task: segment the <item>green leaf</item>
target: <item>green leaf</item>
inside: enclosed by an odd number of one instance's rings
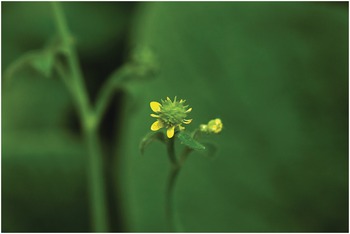
[[[186,132],[183,131],[179,133],[178,132],[177,136],[180,140],[182,143],[191,148],[195,150],[204,150],[207,148],[192,138],[191,135]]]
[[[150,132],[142,139],[140,143],[140,148],[139,146],[142,156],[144,153],[144,151],[147,146],[151,143],[156,140],[158,140],[162,142],[166,142],[165,141],[164,133],[162,132]]]

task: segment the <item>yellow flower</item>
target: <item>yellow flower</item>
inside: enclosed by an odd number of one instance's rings
[[[221,131],[223,127],[223,125],[221,119],[217,118],[217,119],[212,120],[208,122],[208,129],[210,132],[217,133],[221,132]]]
[[[154,101],[150,102],[150,108],[157,114],[151,114],[151,116],[158,119],[151,125],[151,131],[157,131],[164,127],[167,129],[167,137],[171,139],[174,135],[177,129],[182,130],[186,128],[181,125],[184,124],[190,124],[192,121],[192,119],[185,119],[190,111],[191,112],[192,108],[188,108],[188,105],[184,105],[185,100],[176,101],[176,96],[172,102],[168,96],[165,101],[161,100],[161,103]]]
[[[217,118],[216,119],[210,120],[207,125],[204,124],[200,125],[200,131],[210,133],[218,133],[222,131],[223,125],[221,119]]]

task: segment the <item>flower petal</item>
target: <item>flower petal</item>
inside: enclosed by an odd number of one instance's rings
[[[156,121],[151,125],[151,129],[152,131],[156,131],[162,128],[163,126],[164,128],[164,124],[158,120]]]
[[[184,118],[183,123],[188,124],[190,124],[192,121],[192,119],[187,120],[185,119]]]
[[[173,126],[167,129],[167,136],[168,138],[172,138],[174,135],[175,126]]]
[[[151,103],[150,101],[150,106],[152,110],[152,111],[156,112],[160,112],[161,110],[161,104],[158,102],[152,101]]]
[[[150,114],[151,117],[159,118],[159,115],[154,114]]]
[[[192,111],[192,108],[189,108],[189,109],[184,112],[187,113],[188,113]]]

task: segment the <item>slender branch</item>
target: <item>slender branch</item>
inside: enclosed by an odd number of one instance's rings
[[[99,125],[103,115],[106,110],[112,99],[113,94],[118,90],[121,89],[121,84],[125,75],[126,75],[126,69],[123,68],[125,67],[122,67],[112,74],[103,85],[100,92],[99,93],[95,107],[96,126],[97,125]]]
[[[13,75],[21,68],[26,65],[30,63],[30,62],[33,58],[33,54],[29,53],[22,56],[18,59],[11,63],[9,67],[5,70],[4,74],[4,78],[5,80],[9,80],[12,79]]]
[[[70,77],[69,76],[66,72],[61,62],[57,61],[56,60],[55,67],[55,68],[59,76],[62,80],[63,82],[66,86],[69,91],[74,95],[74,91],[72,85],[70,81]]]
[[[179,161],[180,166],[182,166],[187,159],[189,154],[194,150],[188,147],[185,147],[182,152],[180,156]]]
[[[55,18],[58,31],[61,39],[65,48],[66,56],[69,68],[72,78],[72,82],[74,83],[73,87],[75,88],[75,97],[79,103],[78,107],[82,121],[87,117],[90,111],[90,107],[87,93],[85,85],[83,79],[82,74],[77,57],[75,49],[72,45],[71,38],[64,15],[59,2],[52,2],[53,10]]]
[[[102,151],[101,153],[100,143],[98,139],[97,132],[96,117],[90,105],[84,81],[75,50],[70,41],[70,36],[63,12],[59,2],[52,2],[53,10],[58,30],[65,49],[65,53],[67,60],[70,80],[64,81],[72,87],[72,93],[76,103],[77,108],[79,112],[84,131],[83,131],[89,155],[87,168],[88,168],[89,191],[90,197],[91,217],[93,225],[93,232],[109,232],[109,227],[107,213],[106,190],[104,180]],[[58,71],[64,76],[63,79],[67,79],[66,74],[62,73],[64,71]]]

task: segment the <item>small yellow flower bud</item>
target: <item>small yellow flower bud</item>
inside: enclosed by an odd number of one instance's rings
[[[217,133],[221,132],[223,125],[221,119],[218,118],[210,121],[209,120],[208,127],[209,132]]]
[[[208,133],[214,133],[216,134],[222,131],[223,125],[221,119],[217,118],[216,119],[210,120],[207,125],[205,124],[200,125],[200,131]]]

